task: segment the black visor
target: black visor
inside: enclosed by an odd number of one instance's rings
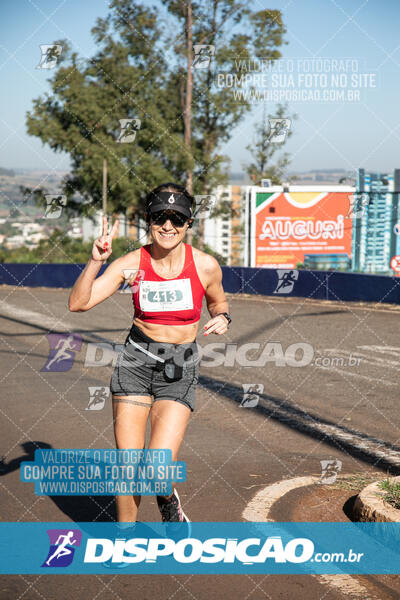
[[[153,196],[147,206],[147,210],[150,214],[166,210],[172,210],[182,214],[187,218],[192,218],[191,202],[184,194],[176,192],[159,192]]]

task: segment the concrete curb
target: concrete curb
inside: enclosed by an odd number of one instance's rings
[[[374,482],[363,489],[358,495],[355,501],[353,509],[353,515],[356,520],[362,522],[400,522],[400,510],[396,509],[385,501],[383,499],[384,491],[378,487],[378,482]],[[400,476],[389,478],[390,481],[400,481]]]

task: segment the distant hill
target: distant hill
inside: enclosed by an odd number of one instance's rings
[[[13,177],[15,176],[15,172],[11,169],[8,169],[0,167],[0,175]]]
[[[325,169],[314,169],[306,171],[293,171],[289,173],[290,181],[294,184],[307,185],[309,184],[314,185],[335,185],[344,184],[348,185],[355,184],[355,171],[347,171],[341,168],[335,169],[331,168]]]

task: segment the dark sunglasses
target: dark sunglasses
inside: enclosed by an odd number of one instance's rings
[[[168,213],[165,211],[159,211],[151,214],[151,218],[154,224],[159,225],[163,225],[169,219],[173,225],[177,227],[181,227],[185,224],[188,219],[183,215],[179,213],[175,212]]]

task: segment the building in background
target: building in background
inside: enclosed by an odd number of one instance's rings
[[[399,237],[396,233],[395,227],[398,222],[399,214],[400,169],[395,169],[393,175],[370,172],[366,174],[365,169],[360,168],[357,173],[356,192],[354,197],[353,216],[352,265],[353,271],[382,274],[393,275],[390,265],[391,258],[399,253]]]
[[[231,227],[229,214],[228,213],[217,216],[210,216],[204,217],[204,235],[203,239],[205,244],[215,252],[222,256],[228,265],[231,249]],[[217,207],[221,209],[221,203],[230,203],[231,195],[230,186],[217,186],[219,187],[212,192],[217,196]]]
[[[142,246],[146,244],[150,241],[149,235],[147,231],[147,225],[146,221],[138,216],[137,216],[129,222],[126,218],[123,225],[123,229],[126,233],[121,234],[121,224],[120,227],[120,235],[123,235],[133,240]],[[120,218],[124,216],[121,214]]]
[[[78,239],[83,238],[83,219],[80,217],[71,217],[69,220],[69,228],[67,232],[67,235],[72,239]]]
[[[304,254],[304,268],[311,270],[349,270],[351,266],[351,259],[348,254],[344,253],[342,254]]]
[[[83,241],[87,242],[97,238],[101,235],[102,227],[102,211],[99,210],[94,213],[93,218],[86,216],[79,216],[78,218],[81,224],[82,233]]]
[[[207,216],[204,220],[204,243],[225,259],[227,265],[238,266],[243,266],[244,262],[245,242],[244,232],[245,228],[245,187],[238,185],[229,185],[225,186],[218,186],[213,192],[217,197],[216,213],[220,212],[224,203],[226,206],[227,211],[216,216]]]
[[[119,229],[118,233],[119,237],[127,237],[143,245],[147,243],[147,233],[146,222],[138,217],[130,220],[122,213],[119,216]],[[74,225],[78,226],[79,222],[81,227],[81,235],[84,241],[90,241],[100,236],[102,229],[102,220],[103,214],[101,210],[97,210],[92,218],[86,217],[78,217],[77,221]],[[113,224],[109,221],[109,226]]]

